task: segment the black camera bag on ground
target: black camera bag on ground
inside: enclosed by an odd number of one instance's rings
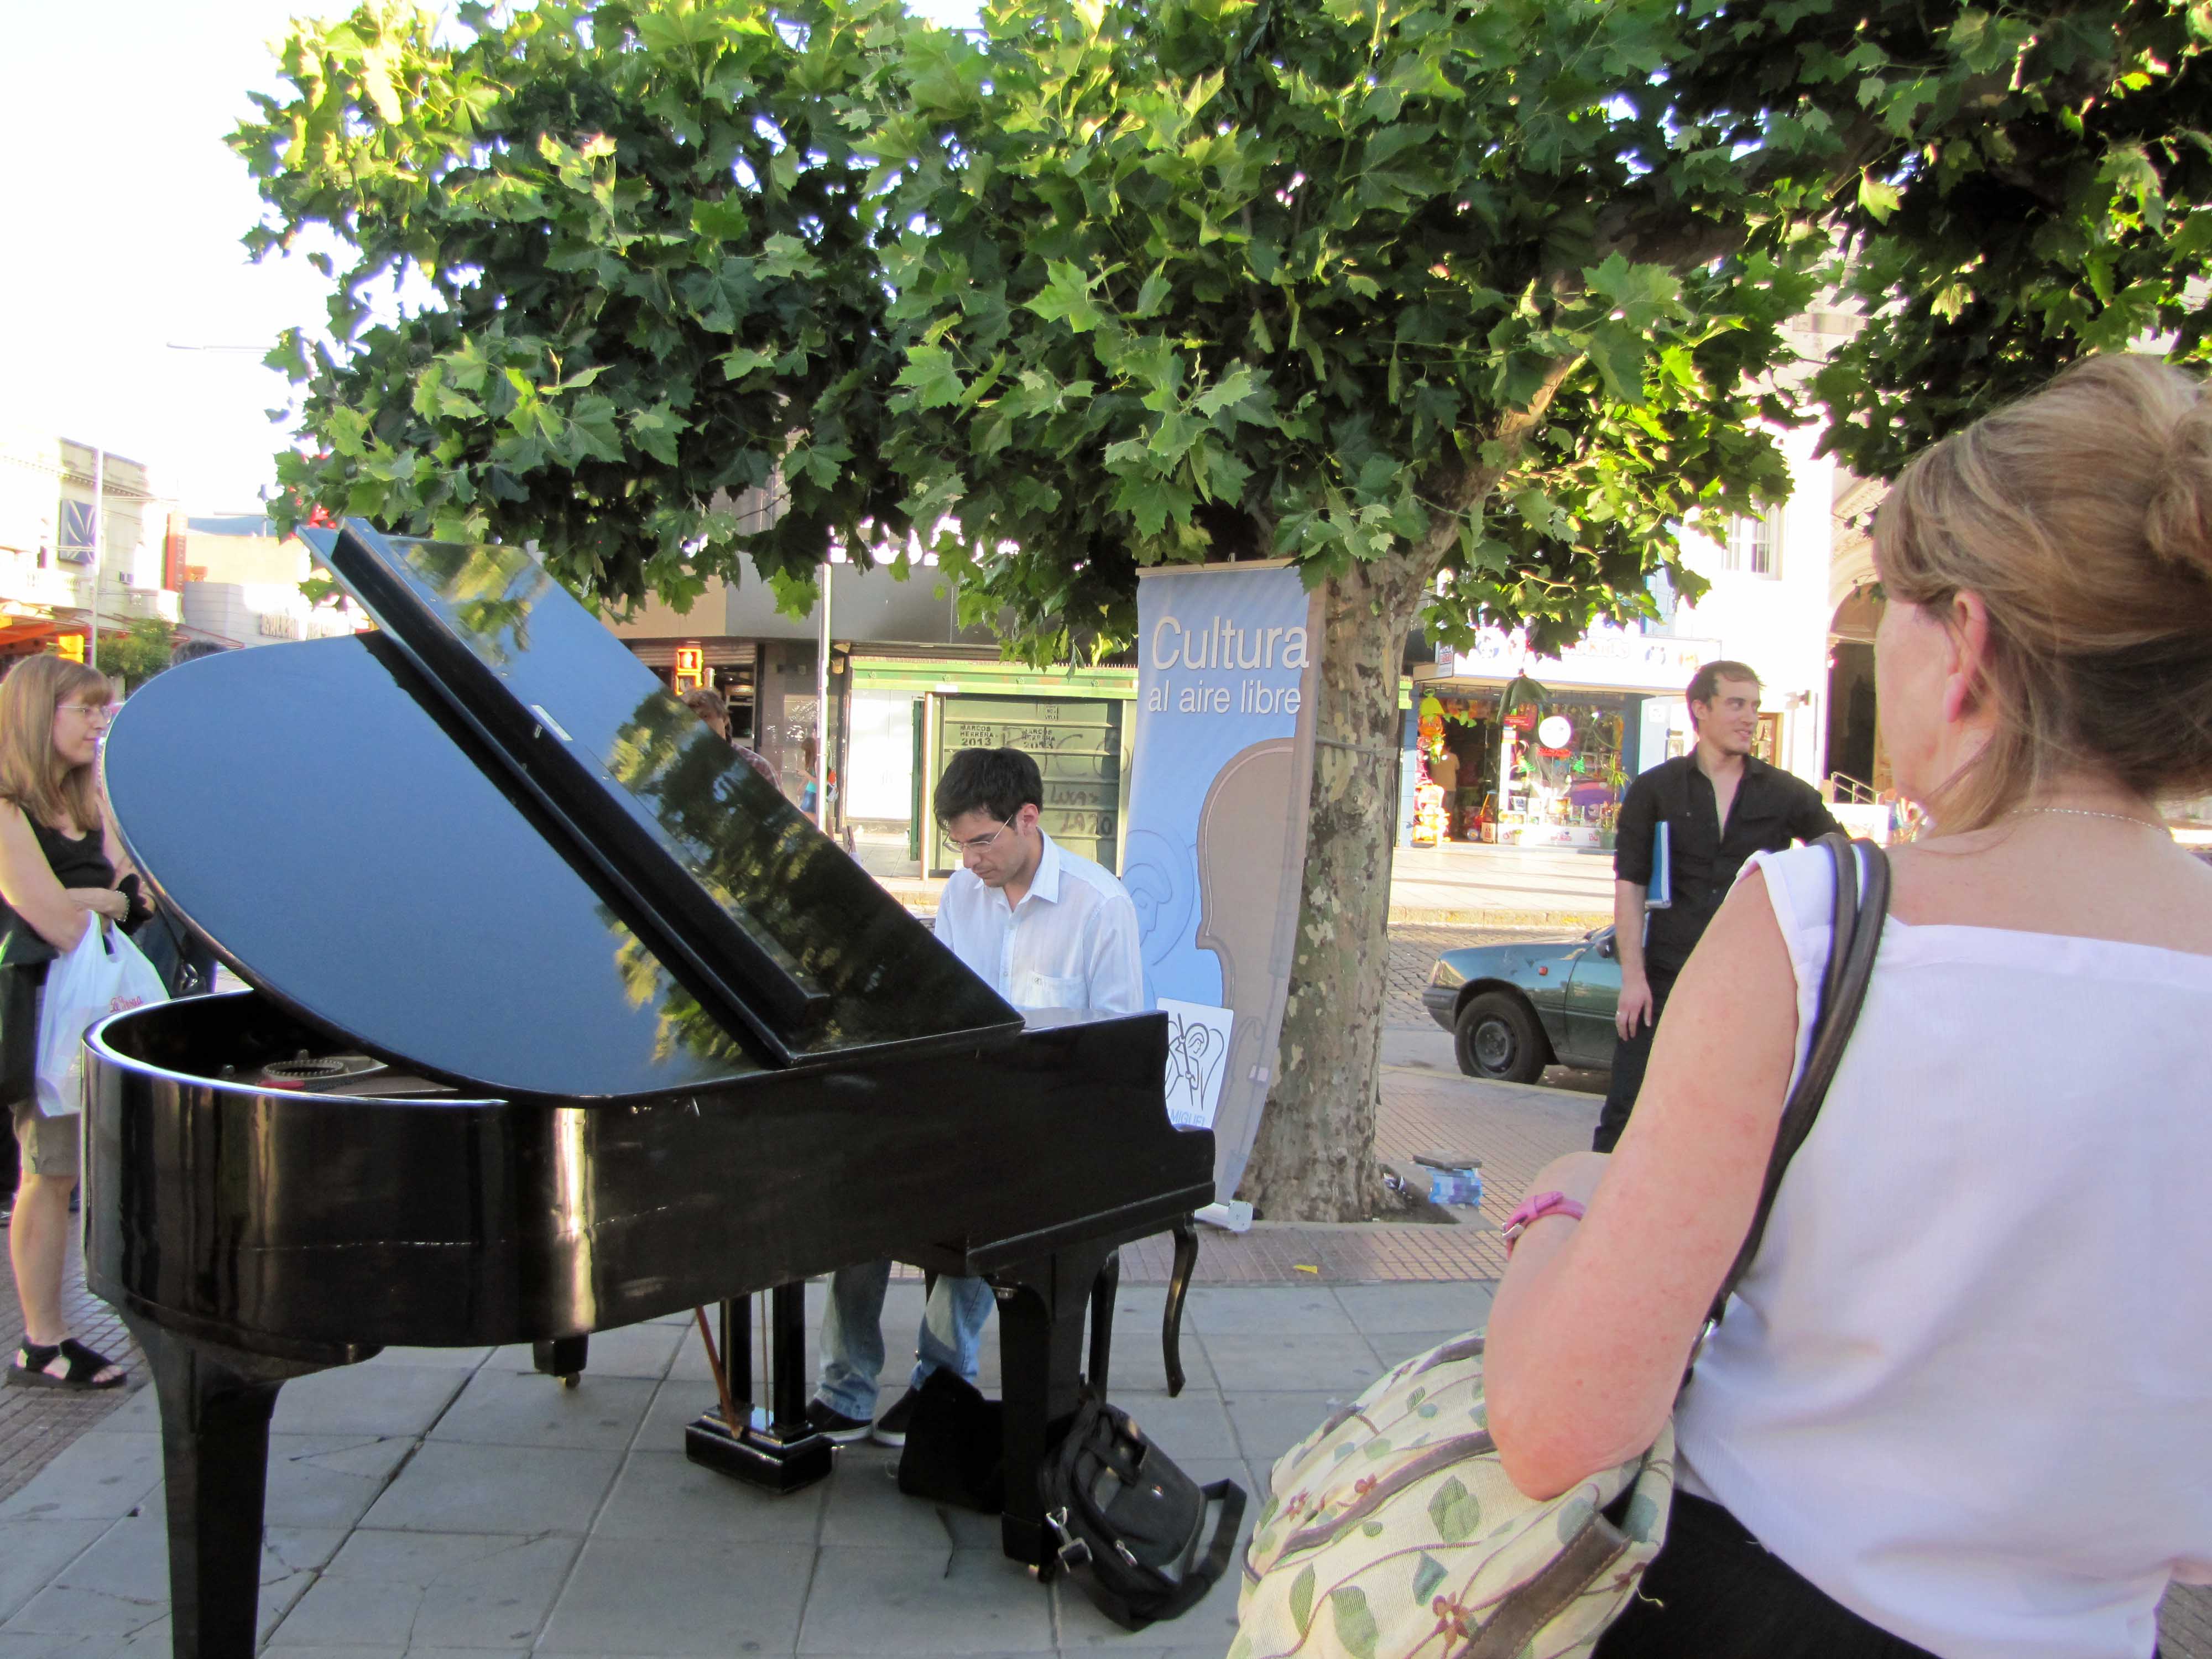
[[[1178,1617],[1200,1601],[1229,1565],[1246,1502],[1245,1492],[1233,1481],[1217,1481],[1201,1488],[1149,1440],[1125,1413],[1086,1392],[1066,1436],[1047,1460],[1038,1476],[1048,1526],[1058,1540],[1056,1559],[1045,1564],[1044,1577],[1063,1571],[1109,1619],[1132,1632],[1159,1620]],[[1206,1510],[1217,1500],[1223,1507],[1210,1544],[1204,1540]]]

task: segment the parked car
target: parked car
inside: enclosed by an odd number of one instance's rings
[[[1610,926],[1573,940],[1471,946],[1446,951],[1436,961],[1423,1000],[1437,1023],[1454,1033],[1459,1066],[1468,1076],[1530,1084],[1552,1065],[1610,1070],[1618,1039],[1614,1022],[1621,981]]]

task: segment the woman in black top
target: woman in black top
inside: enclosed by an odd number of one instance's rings
[[[33,1100],[39,999],[49,963],[76,945],[99,915],[122,925],[131,920],[131,897],[118,888],[117,870],[126,866],[100,798],[94,767],[109,714],[110,687],[98,672],[53,655],[24,659],[0,684],[0,1097],[9,1105],[24,1167],[9,1237],[10,1255],[25,1323],[25,1340],[8,1373],[9,1382],[78,1389],[111,1388],[125,1381],[124,1370],[69,1336],[63,1321],[61,1294],[70,1194],[78,1179],[80,1116],[41,1116]]]

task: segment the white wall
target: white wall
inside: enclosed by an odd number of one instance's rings
[[[1726,570],[1723,548],[1688,531],[1683,536],[1686,562],[1712,584],[1704,599],[1679,606],[1670,632],[1718,640],[1724,657],[1749,664],[1765,684],[1764,710],[1783,714],[1780,758],[1786,769],[1814,783],[1824,775],[1831,607],[1828,594],[1834,462],[1811,455],[1819,434],[1817,427],[1779,434],[1795,488],[1778,516],[1781,532],[1774,575]]]
[[[237,583],[193,581],[185,583],[181,594],[181,617],[185,626],[237,646],[253,647],[353,632],[355,617],[328,604],[311,608],[295,585],[286,583]]]

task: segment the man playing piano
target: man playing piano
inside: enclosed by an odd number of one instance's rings
[[[966,750],[954,755],[933,793],[933,812],[963,860],[942,891],[936,936],[1005,1000],[1023,1010],[1068,1009],[1094,1017],[1138,1012],[1145,1003],[1137,915],[1132,901],[1111,872],[1057,845],[1039,825],[1043,789],[1036,762],[1018,749]],[[871,1436],[884,1445],[902,1446],[918,1388],[931,1370],[947,1366],[973,1383],[977,1376],[981,1334],[993,1304],[991,1288],[981,1279],[942,1276],[934,1285],[919,1333],[917,1358],[907,1395],[872,1424],[884,1351],[879,1321],[892,1264],[886,1261],[841,1269],[832,1278],[821,1341],[822,1376],[807,1414],[812,1426],[835,1442],[849,1443]]]

